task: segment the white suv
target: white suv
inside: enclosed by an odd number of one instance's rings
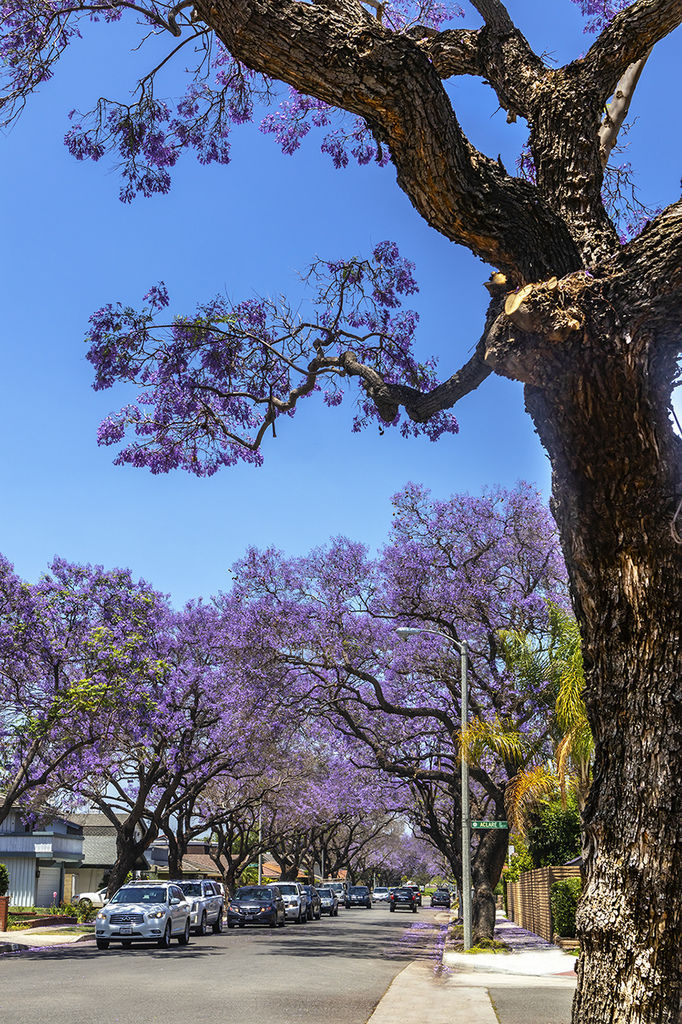
[[[280,892],[285,905],[286,920],[291,919],[299,923],[305,923],[308,918],[308,898],[301,884],[297,882],[277,882],[276,884]]]
[[[173,937],[182,945],[186,945],[190,938],[190,920],[191,908],[180,888],[173,883],[152,883],[132,882],[125,885],[115,893],[105,907],[96,914],[95,931],[97,946],[100,950],[108,949],[112,941],[120,942],[124,948],[130,948],[133,942],[155,941],[160,948],[168,948]]]
[[[181,890],[191,906],[190,923],[191,928],[195,930],[197,934],[203,936],[207,934],[210,924],[214,933],[218,934],[223,931],[223,921],[224,899],[217,886],[213,881],[206,879],[185,879],[174,882]]]

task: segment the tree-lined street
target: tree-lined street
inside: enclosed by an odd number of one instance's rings
[[[446,915],[425,909],[416,917],[389,914],[385,907],[370,911],[354,910],[306,926],[288,925],[285,930],[249,929],[193,940],[188,947],[115,949],[99,954],[90,943],[50,951],[30,952],[0,957],[0,1012],[4,1024],[92,1024],[163,1024],[175,1020],[191,1020],[201,1024],[213,1024],[217,1021],[257,1024],[364,1024],[397,974],[413,961],[424,962],[437,983],[443,973],[439,959]],[[545,1024],[568,1024],[573,985],[537,986],[538,979],[509,979],[498,975],[494,999],[502,1024],[517,1024],[519,999],[529,998],[532,1007],[547,1015]],[[453,986],[459,982],[455,973],[444,970],[444,981]],[[429,1021],[427,997],[423,1001],[423,1020]],[[468,976],[460,981],[468,987],[479,982]],[[489,974],[479,980],[486,990],[491,983]],[[457,1012],[458,998],[452,993],[453,1015]]]

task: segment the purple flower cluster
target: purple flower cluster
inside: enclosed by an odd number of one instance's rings
[[[600,31],[613,20],[615,16],[631,4],[631,0],[571,0],[580,7],[582,16],[586,19],[585,33],[595,33]]]
[[[436,359],[417,360],[414,351],[418,314],[402,308],[403,298],[417,292],[413,263],[402,257],[395,242],[377,244],[369,260],[319,261],[309,270],[308,282],[316,286],[307,320],[283,300],[253,299],[234,304],[221,297],[201,306],[191,316],[167,316],[169,297],[164,283],[151,287],[140,310],[108,303],[90,317],[88,358],[95,370],[94,389],[108,389],[118,382],[134,383],[140,388],[138,399],[101,423],[97,440],[104,445],[120,444],[129,433],[134,439],[117,454],[116,463],[147,467],[156,474],[180,467],[197,475],[209,475],[242,459],[260,465],[259,447],[265,430],[280,414],[294,415],[299,399],[320,390],[328,407],[341,404],[346,376],[342,355],[351,345],[356,357],[392,384],[406,383],[426,392],[438,384]],[[423,425],[395,416],[403,435],[437,437],[458,427],[450,413],[439,413]],[[387,426],[370,395],[362,391],[353,428],[357,431],[372,421]]]

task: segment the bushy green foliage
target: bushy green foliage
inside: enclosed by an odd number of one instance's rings
[[[576,911],[582,890],[582,883],[580,878],[570,878],[556,882],[551,886],[550,899],[554,932],[560,936],[574,938],[576,934]]]
[[[528,833],[528,849],[533,867],[564,864],[578,856],[581,849],[581,823],[575,797],[569,797],[564,807],[560,799],[554,799],[530,814]]]
[[[3,896],[7,894],[9,887],[9,876],[8,871],[4,863],[0,863],[0,896]]]

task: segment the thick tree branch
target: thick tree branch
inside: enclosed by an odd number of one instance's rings
[[[599,100],[602,104],[613,94],[619,81],[631,65],[645,59],[652,47],[682,23],[682,0],[638,0],[615,17],[594,43],[583,60],[575,63],[580,66],[583,77],[590,80],[592,88],[597,90]]]
[[[386,382],[376,370],[359,362],[351,351],[344,352],[340,358],[341,364],[348,375],[360,377],[367,393],[375,403],[383,419],[388,422],[393,421],[401,405],[411,420],[421,423],[427,422],[436,413],[453,407],[458,400],[477,388],[492,372],[491,367],[486,366],[483,360],[484,347],[481,340],[471,359],[446,381],[427,393],[422,392],[415,388]]]
[[[565,227],[528,183],[509,177],[497,163],[475,150],[464,136],[437,73],[415,41],[362,18],[342,17],[328,9],[288,0],[199,0],[198,9],[234,57],[256,70],[290,84],[297,89],[364,118],[380,139],[387,141],[397,171],[398,183],[427,222],[447,237],[462,244],[487,261],[510,272],[515,279],[539,279],[546,272],[564,273],[580,264],[577,252]]]

